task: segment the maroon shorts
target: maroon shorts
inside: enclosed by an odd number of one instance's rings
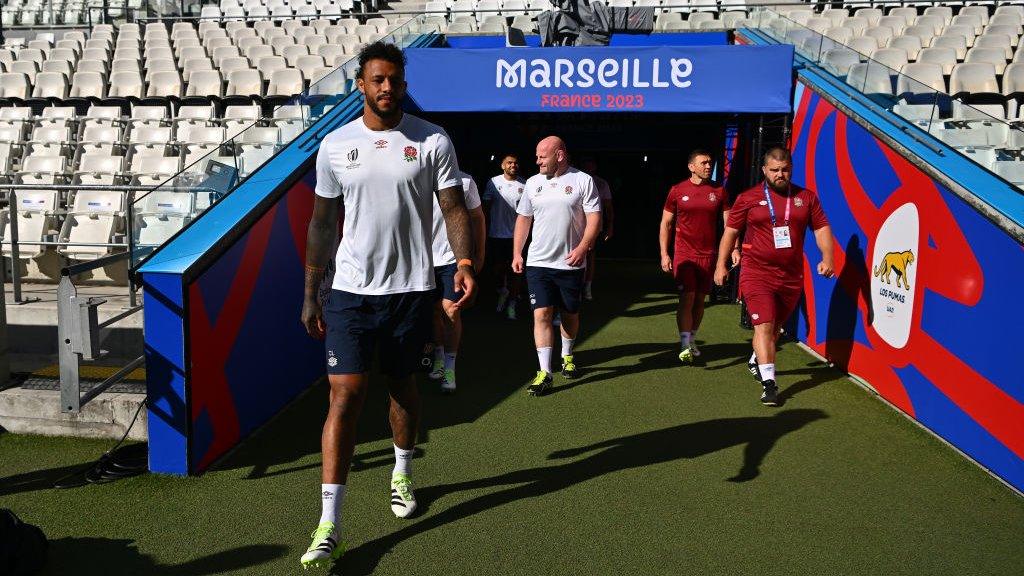
[[[771,322],[777,324],[784,322],[790,317],[797,307],[802,291],[799,287],[790,287],[766,284],[741,283],[740,292],[753,325]]]
[[[673,261],[673,276],[678,289],[683,292],[695,292],[705,294],[710,294],[715,256],[682,255]]]

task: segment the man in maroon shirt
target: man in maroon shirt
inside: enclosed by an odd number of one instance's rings
[[[792,161],[790,152],[782,147],[773,147],[764,154],[763,165],[764,181],[740,194],[731,207],[720,250],[724,250],[733,245],[740,234],[744,232],[739,292],[744,300],[754,328],[753,346],[754,352],[749,363],[751,371],[763,385],[761,403],[771,406],[778,406],[778,390],[775,380],[775,346],[782,325],[794,311],[800,298],[803,283],[804,237],[808,226],[812,229],[823,260],[817,264],[817,273],[829,278],[833,277],[833,241],[831,229],[816,194],[791,183]],[[728,274],[725,254],[720,251],[715,274],[715,283],[722,285]]]
[[[703,316],[705,295],[710,292],[716,245],[716,230],[717,218],[728,214],[723,189],[710,181],[712,170],[712,158],[708,152],[698,149],[690,153],[687,166],[692,176],[671,187],[666,200],[660,227],[661,266],[665,272],[672,273],[680,294],[676,317],[681,346],[679,360],[691,365],[700,352],[696,345],[696,334]],[[674,229],[674,254],[669,253],[670,240]],[[738,250],[733,258],[738,261]]]

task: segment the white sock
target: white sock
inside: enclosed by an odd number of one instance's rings
[[[456,359],[457,354],[453,353],[446,353],[444,356],[444,364],[445,370],[454,370]]]
[[[692,332],[682,331],[679,333],[681,345],[682,349],[688,347],[691,341],[692,336]]]
[[[550,368],[551,362],[551,355],[552,347],[542,347],[537,349],[540,370],[547,373],[551,372]]]
[[[402,473],[400,474],[411,475],[411,466],[414,452],[414,448],[406,450],[394,445],[395,459],[395,466],[393,470],[393,474]]]
[[[759,364],[758,367],[762,381],[772,380],[773,382],[775,379],[775,363],[769,363],[767,364]]]
[[[757,361],[756,352],[752,352],[751,357],[750,355],[749,363],[756,363]]]
[[[346,486],[342,484],[322,484],[321,497],[322,495],[322,510],[320,523],[327,521],[331,522],[336,526],[336,531],[340,531],[340,526],[341,509],[345,494]]]
[[[443,361],[445,357],[445,351],[444,347],[439,345],[440,346],[435,346],[434,351],[434,357],[435,361]]]
[[[573,348],[575,339],[571,339],[563,337],[561,337],[562,347],[562,357],[573,355]]]
[[[590,291],[592,287],[592,281],[586,281],[585,284],[585,290]]]

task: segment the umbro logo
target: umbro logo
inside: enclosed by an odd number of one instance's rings
[[[388,146],[389,142],[386,140],[380,139],[382,140],[379,140],[374,143],[377,149],[386,149]]]
[[[333,497],[334,495],[332,492],[328,491],[324,491],[322,494],[323,497]]]

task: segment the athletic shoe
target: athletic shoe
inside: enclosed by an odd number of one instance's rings
[[[698,357],[702,354],[701,353],[696,344],[696,340],[691,340],[689,347],[694,357]]]
[[[456,390],[456,382],[454,370],[444,370],[443,378],[441,382],[441,392],[447,394],[453,394]]]
[[[514,300],[509,302],[506,311],[506,316],[508,320],[517,320],[517,312],[515,302]]]
[[[778,388],[774,380],[765,380],[763,383],[763,391],[761,397],[761,403],[767,406],[779,406],[778,397]]]
[[[445,374],[445,370],[444,363],[443,359],[434,359],[433,361],[431,370],[428,376],[430,379],[437,380],[444,378]]]
[[[312,543],[302,556],[300,562],[305,569],[314,568],[330,568],[332,564],[340,558],[344,552],[344,544],[338,541],[334,523],[327,521],[321,523],[312,535]]]
[[[562,356],[562,365],[561,372],[564,377],[570,379],[576,378],[579,375],[572,355]]]
[[[498,294],[498,299],[496,308],[496,312],[501,313],[504,309],[509,297],[509,293],[507,289],[501,289]]]
[[[748,370],[758,383],[761,383],[760,375],[757,363],[748,361],[747,366],[748,366]]]
[[[412,488],[411,480],[408,475],[400,473],[394,473],[391,480],[391,508],[394,514],[400,518],[408,518],[415,512],[417,505]]]
[[[691,346],[686,347],[682,348],[678,356],[679,360],[684,364],[693,364],[695,359],[695,355]]]
[[[543,371],[538,371],[535,377],[529,385],[526,391],[532,396],[540,396],[552,385],[553,381],[551,374]]]

